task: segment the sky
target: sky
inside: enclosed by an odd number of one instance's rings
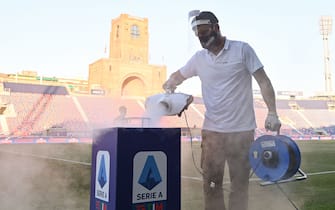
[[[221,33],[229,39],[248,42],[255,50],[273,84],[276,91],[303,91],[305,95],[312,95],[325,90],[324,71],[324,50],[319,24],[321,16],[326,15],[335,17],[335,0],[284,0],[280,1],[258,0],[249,1],[243,0],[210,0],[202,1],[162,0],[158,1],[146,0],[137,1],[133,0],[114,1],[110,0],[59,0],[55,1],[35,0],[13,0],[0,2],[0,73],[15,73],[24,70],[32,70],[43,76],[87,79],[89,64],[103,57],[108,57],[108,49],[105,53],[105,47],[109,48],[109,34],[111,30],[111,21],[122,14],[126,14],[149,19],[149,63],[156,65],[167,65],[167,76],[183,66],[195,51],[201,49],[200,45],[191,32],[188,20],[188,12],[192,10],[211,11],[215,13],[219,20]],[[200,93],[199,79],[195,78],[183,83],[177,90],[193,94]],[[335,90],[334,59],[335,55],[334,34],[329,35],[329,46],[333,79],[332,85]],[[256,83],[253,89],[259,89]]]

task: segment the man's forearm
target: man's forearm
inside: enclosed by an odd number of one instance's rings
[[[273,113],[277,113],[276,110],[276,102],[274,90],[272,85],[270,81],[271,80],[266,80],[266,81],[260,84],[261,93],[264,101],[268,108],[268,111]]]
[[[171,74],[170,79],[172,79],[175,83],[175,85],[180,85],[185,79],[182,75],[179,70]]]
[[[171,74],[168,80],[163,84],[163,88],[164,90],[168,90],[173,92],[176,87],[182,83],[185,79],[182,75],[179,70]]]

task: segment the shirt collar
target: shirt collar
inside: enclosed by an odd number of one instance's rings
[[[226,37],[225,39],[225,43],[223,49],[224,50],[228,50],[230,42],[230,39],[229,41]]]
[[[228,50],[229,48],[230,40],[228,40],[225,36],[225,42],[223,47],[220,52],[216,55],[217,56],[221,55],[224,50]],[[214,54],[208,50],[206,49],[208,55],[211,55],[216,56]]]

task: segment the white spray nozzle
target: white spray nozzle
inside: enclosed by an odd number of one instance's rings
[[[193,96],[181,93],[167,93],[165,94],[159,94],[151,96],[146,99],[145,106],[147,111],[149,112],[156,111],[156,113],[158,109],[162,114],[163,115],[170,115],[168,116],[175,115],[180,115],[188,106],[193,100]]]

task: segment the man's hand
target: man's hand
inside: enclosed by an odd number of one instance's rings
[[[163,89],[164,89],[166,93],[174,93],[174,92],[176,88],[176,83],[177,82],[173,81],[174,80],[170,78],[170,79],[166,81],[163,85]]]
[[[181,84],[185,79],[182,75],[179,70],[175,72],[171,74],[171,75],[167,81],[163,84],[163,89],[168,93],[174,93],[175,90],[177,86]]]
[[[274,112],[269,112],[265,121],[265,125],[266,131],[270,130],[271,131],[277,131],[279,134],[280,126],[281,128],[281,123],[276,113]]]

